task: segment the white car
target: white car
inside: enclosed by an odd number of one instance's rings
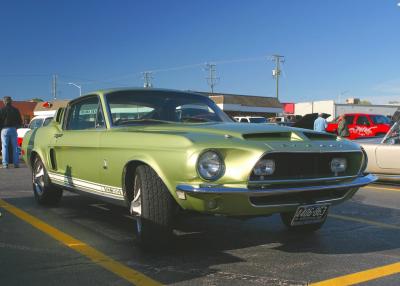
[[[381,138],[377,138],[368,140],[356,140],[364,149],[367,154],[368,158],[368,164],[365,172],[368,173],[376,174],[380,180],[392,181],[396,182],[400,182],[400,120],[394,124],[390,130],[383,139]]]
[[[237,122],[244,123],[267,123],[267,119],[265,117],[257,116],[235,116],[234,118]]]
[[[53,116],[46,115],[42,115],[40,116],[36,116],[31,120],[29,125],[28,128],[21,128],[17,129],[18,139],[18,146],[21,147],[23,139],[23,138],[28,131],[44,126],[46,126],[52,121],[53,117]]]

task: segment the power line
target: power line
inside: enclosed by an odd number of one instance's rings
[[[51,76],[51,74],[0,74],[0,77],[46,77]]]
[[[164,72],[176,71],[194,68],[199,67],[203,67],[205,63],[195,63],[197,64],[192,64],[179,66],[155,69],[148,69],[147,72],[151,72],[152,74]],[[261,61],[265,60],[265,56],[260,57],[244,58],[239,59],[227,60],[213,61],[214,64],[227,64],[243,62],[257,61]],[[124,79],[130,78],[134,76],[142,76],[143,78],[143,74],[147,71],[143,72],[139,72],[127,74],[108,79],[101,81],[103,83],[108,83],[113,82]]]

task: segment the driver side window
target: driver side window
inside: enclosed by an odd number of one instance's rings
[[[103,115],[101,111],[101,107],[99,103],[99,99],[96,95],[77,102],[71,105],[68,110],[66,126],[66,130],[84,130],[89,129],[100,128],[105,127]]]

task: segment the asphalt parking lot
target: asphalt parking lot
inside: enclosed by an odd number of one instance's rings
[[[161,284],[188,285],[349,285],[363,282],[363,285],[400,285],[400,186],[377,184],[362,188],[352,200],[331,209],[327,224],[319,231],[310,235],[291,233],[285,229],[278,216],[244,220],[221,217],[198,216],[181,219],[174,243],[164,251],[156,253],[145,253],[134,247],[133,222],[125,210],[88,198],[65,192],[60,206],[56,208],[47,208],[36,205],[31,189],[29,168],[23,167],[19,169],[0,170],[0,269],[0,285],[156,285]]]

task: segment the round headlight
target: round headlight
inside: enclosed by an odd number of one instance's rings
[[[200,156],[197,163],[197,169],[199,174],[203,179],[208,180],[215,180],[219,178],[223,175],[224,169],[224,164],[219,153],[209,150],[211,151],[207,151],[200,155]]]
[[[270,159],[262,159],[256,164],[253,170],[254,174],[258,176],[272,175],[274,173],[275,169],[275,161]]]
[[[341,172],[343,172],[346,170],[347,166],[347,162],[346,158],[333,158],[330,165],[332,172],[336,175]]]

